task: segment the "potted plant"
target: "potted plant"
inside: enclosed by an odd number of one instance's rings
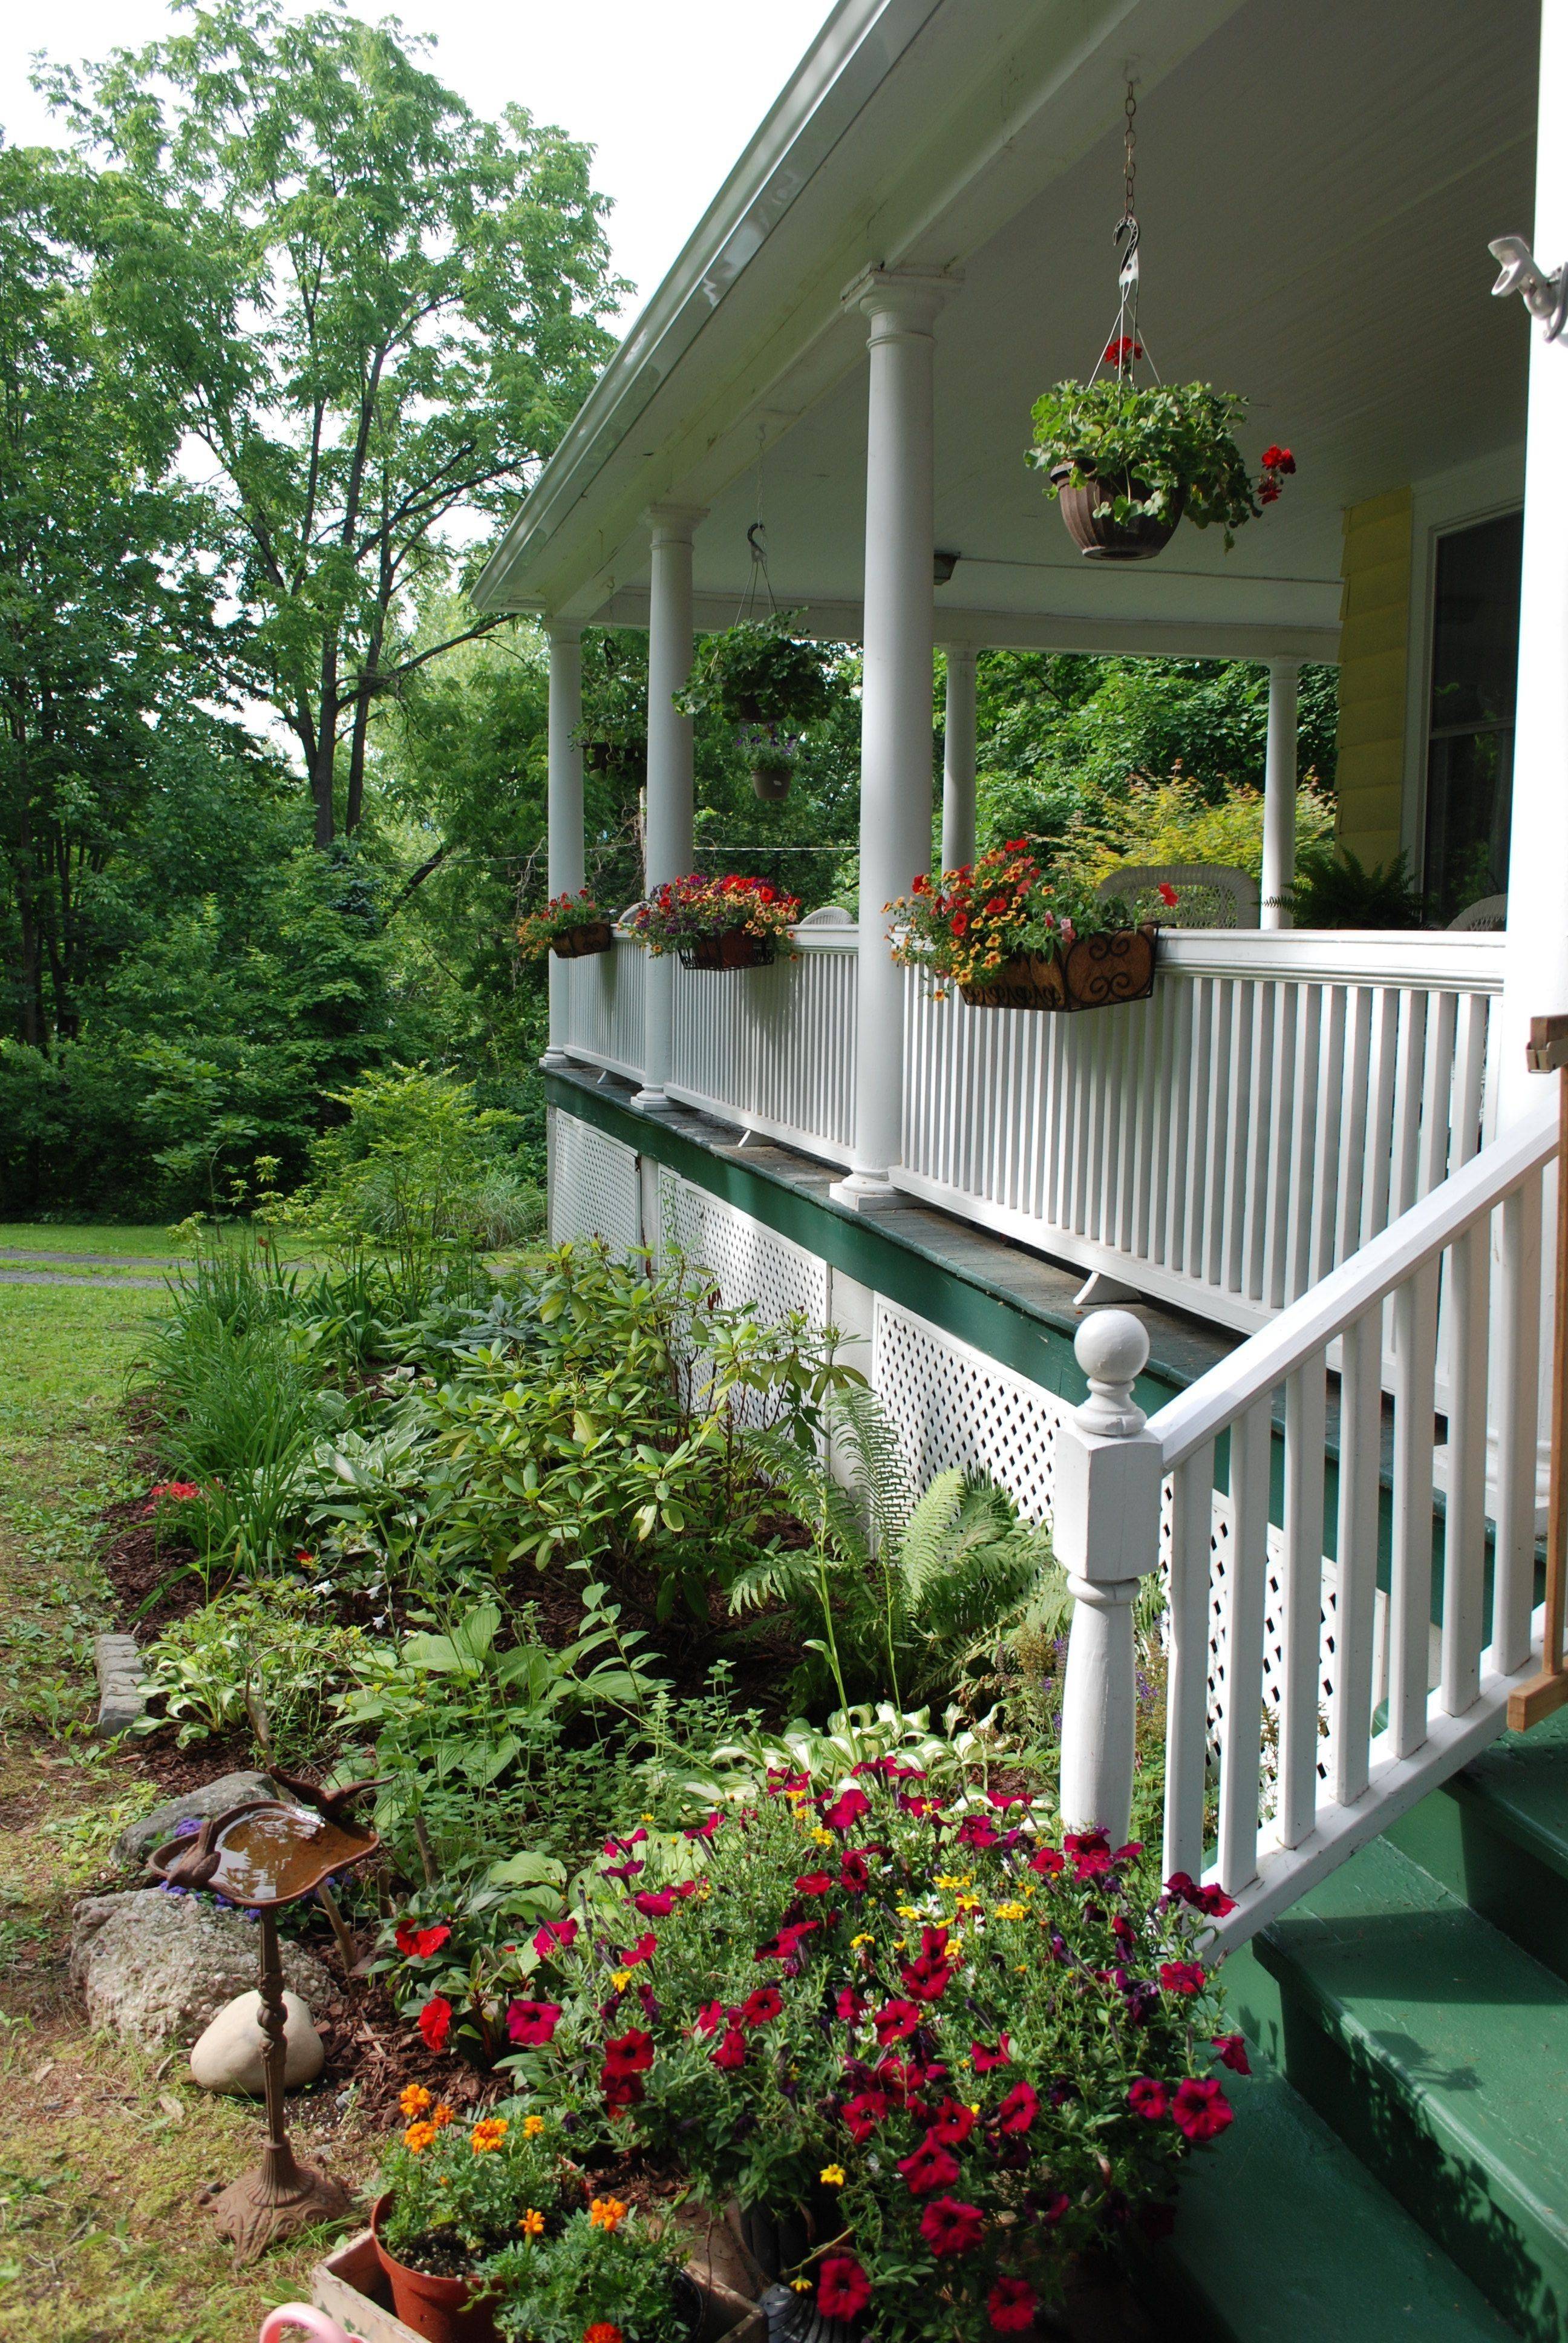
[[[681,2268],[678,2234],[658,2217],[638,2213],[611,2194],[593,2194],[558,2226],[529,2227],[526,2212],[520,2219],[524,2231],[488,2263],[486,2275],[496,2297],[496,2322],[503,2335],[520,2343],[689,2343],[702,2325],[703,2299],[690,2277]]]
[[[938,885],[918,875],[908,896],[894,902],[893,955],[900,963],[920,969],[931,980],[938,999],[954,983],[970,1006],[1070,1012],[1138,1000],[1152,991],[1158,932],[1152,922],[1136,922],[1124,899],[1102,899],[1082,884],[1042,869],[1021,839],[988,851],[970,866],[942,873]],[[1165,906],[1174,908],[1177,890],[1165,884],[1158,890]]]
[[[1140,2226],[1157,2234],[1167,2222],[1182,2158],[1232,2120],[1216,2066],[1247,2071],[1242,2037],[1226,2032],[1199,1939],[1231,1899],[1179,1874],[1162,1890],[1141,1849],[1090,1831],[1056,1836],[1045,1801],[969,1785],[939,1792],[922,1771],[892,1756],[864,1761],[818,1788],[805,1773],[774,1770],[743,1805],[669,1836],[612,1839],[572,1925],[535,1939],[558,2023],[515,2061],[534,2101],[571,2120],[574,2140],[600,2130],[630,2153],[677,2162],[707,2207],[739,2202],[755,2237],[824,2334],[873,2332],[879,2343],[990,2343],[997,2333],[1034,2333],[1071,2259]]]
[[[799,913],[799,900],[764,881],[734,874],[716,879],[697,872],[658,887],[629,917],[634,936],[657,956],[674,951],[688,969],[739,970],[771,964],[779,940],[786,940]]]
[[[399,2104],[407,2126],[383,2164],[383,2187],[371,2214],[372,2237],[400,2319],[434,2343],[496,2343],[494,2305],[483,2265],[518,2236],[518,2223],[532,2210],[543,2228],[560,2226],[563,2184],[558,2147],[546,2138],[546,2123],[510,2106],[500,2107],[470,2124],[420,2084],[405,2089]]]
[[[754,790],[764,800],[780,800],[789,789],[802,732],[827,713],[832,703],[831,653],[804,634],[799,612],[775,612],[763,619],[747,619],[707,639],[675,703],[683,713],[695,717],[711,713],[737,728],[738,743],[749,763]]]
[[[516,930],[522,958],[535,960],[548,950],[565,960],[609,952],[613,944],[612,922],[600,910],[586,885],[577,895],[564,894],[550,900],[542,911],[528,916]]]
[[[1264,451],[1261,479],[1254,484],[1233,432],[1246,412],[1246,400],[1200,383],[1136,385],[1126,366],[1140,346],[1133,345],[1121,356],[1116,375],[1059,382],[1042,393],[1033,407],[1034,442],[1028,459],[1048,476],[1048,494],[1060,498],[1065,525],[1085,557],[1101,560],[1146,559],[1162,551],[1183,516],[1200,528],[1219,525],[1228,551],[1238,529],[1280,495],[1282,480],[1297,468],[1290,449],[1273,446]]]

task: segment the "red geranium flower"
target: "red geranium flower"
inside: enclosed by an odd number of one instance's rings
[[[1039,2297],[1026,2280],[1017,2278],[1003,2276],[999,2278],[987,2297],[987,2308],[990,2325],[997,2332],[1027,2334],[1033,2329]]]
[[[746,2059],[746,2036],[739,2026],[730,2026],[727,2028],[720,2042],[711,2055],[711,2062],[721,2070],[735,2070],[744,2066]]]
[[[1261,458],[1263,468],[1270,470],[1275,470],[1288,476],[1295,473],[1296,464],[1291,450],[1276,444],[1265,448]]]
[[[1162,1989],[1180,1996],[1194,1996],[1202,1990],[1206,1982],[1206,1973],[1201,1963],[1179,1961],[1161,1963],[1160,1966],[1160,1983]]]
[[[1170,2104],[1168,2091],[1163,2082],[1149,2077],[1138,2077],[1131,2086],[1127,2094],[1129,2103],[1133,2112],[1147,2121],[1162,2120],[1169,2113]]]
[[[445,2049],[452,2016],[452,2005],[447,1997],[437,1995],[430,1997],[418,2013],[417,2025],[427,2046],[434,2054]]]
[[[754,1990],[741,2005],[740,2015],[741,2022],[746,2026],[753,2027],[770,2022],[781,2015],[783,2007],[782,1996],[777,1987],[770,1986]]]
[[[1259,488],[1259,500],[1261,504],[1267,505],[1280,499],[1281,490],[1276,481],[1266,478]]]
[[[407,1957],[422,1960],[431,1957],[449,1938],[452,1933],[449,1926],[440,1925],[422,1929],[416,1928],[409,1921],[402,1920],[397,1923],[395,1933],[396,1947]]]
[[[845,2102],[840,2108],[840,2116],[856,2144],[862,2145],[889,2114],[891,2103],[886,2094],[879,2091],[864,2091]]]
[[[865,1793],[854,1787],[844,1790],[823,1813],[823,1823],[828,1828],[839,1831],[849,1830],[870,1810],[870,1802]]]
[[[857,2259],[848,2255],[827,2256],[820,2266],[818,2299],[820,2314],[827,2319],[850,2321],[859,2318],[870,2300],[872,2289],[869,2278]]]
[[[1194,2143],[1204,2142],[1216,2137],[1233,2121],[1233,2110],[1225,2097],[1220,2082],[1214,2078],[1190,2078],[1180,2083],[1171,2107],[1171,2118],[1186,2138]]]
[[[793,1884],[799,1893],[813,1896],[820,1896],[830,1892],[832,1882],[829,1874],[819,1871],[798,1876]]]
[[[874,2023],[879,2043],[885,2046],[906,2039],[922,2022],[922,2011],[908,1999],[892,1998],[875,2015]]]
[[[933,2256],[943,2257],[968,2252],[980,2243],[984,2228],[983,2216],[977,2207],[944,2197],[934,2199],[925,2209],[920,2218],[920,2232]]]
[[[1251,2073],[1242,2034],[1236,2033],[1214,2038],[1212,2046],[1223,2065],[1244,2077]]]
[[[997,2113],[1000,2130],[1010,2134],[1024,2134],[1030,2128],[1039,2110],[1039,2097],[1033,2087],[1026,2080],[1020,2080],[1005,2096]]]
[[[1168,908],[1174,908],[1179,900],[1178,890],[1167,880],[1159,883],[1158,890],[1161,902]]]
[[[1142,345],[1129,336],[1111,338],[1103,350],[1101,363],[1120,367],[1128,360],[1141,357],[1143,354]]]
[[[508,2032],[512,2041],[522,2046],[543,2046],[552,2040],[562,2014],[560,2005],[518,1999],[509,2004],[507,2017]]]
[[[913,2195],[929,2195],[938,2188],[949,2188],[959,2177],[960,2167],[957,2159],[945,2146],[928,2136],[911,2153],[899,2161],[899,2167]]]
[[[1010,2064],[1010,2036],[1003,2032],[999,2037],[998,2046],[993,2050],[978,2042],[971,2043],[971,2055],[974,2069],[977,2075],[989,2072],[999,2066]]]

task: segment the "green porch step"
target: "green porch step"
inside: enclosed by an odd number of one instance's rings
[[[1193,2155],[1185,2165],[1175,2233],[1160,2249],[1149,2297],[1162,2327],[1200,2343],[1382,2343],[1402,2336],[1426,2343],[1516,2343],[1516,2338],[1474,2288],[1281,2075],[1257,2064],[1251,2078],[1224,2077],[1237,2120],[1215,2146]]]
[[[1226,1970],[1232,2006],[1240,2022],[1362,2161],[1471,2278],[1516,2332],[1534,2343],[1558,2343],[1568,2329],[1568,1986],[1404,1852],[1385,1839],[1366,1846],[1272,1926]]]
[[[1395,1825],[1387,1835],[1400,1847],[1535,1958],[1568,1980],[1568,1708],[1525,1735],[1507,1735]]]

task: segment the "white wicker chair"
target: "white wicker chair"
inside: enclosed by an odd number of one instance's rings
[[[1239,867],[1203,864],[1127,865],[1115,869],[1100,884],[1096,891],[1102,898],[1119,897],[1132,900],[1138,911],[1158,920],[1162,926],[1185,929],[1256,929],[1260,923],[1260,889],[1257,881]],[[1169,909],[1160,901],[1157,890],[1165,883],[1176,890],[1179,902]]]
[[[808,913],[797,923],[799,928],[828,929],[853,928],[856,924],[853,915],[839,906],[827,905]]]
[[[1450,931],[1473,931],[1499,932],[1506,928],[1507,897],[1503,892],[1479,899],[1464,908],[1448,924]]]

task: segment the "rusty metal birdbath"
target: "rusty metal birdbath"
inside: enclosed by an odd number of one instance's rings
[[[375,1831],[341,1812],[347,1798],[374,1785],[360,1784],[345,1792],[327,1793],[295,1784],[307,1804],[252,1800],[207,1819],[197,1836],[172,1840],[151,1856],[149,1866],[168,1886],[211,1892],[259,1916],[261,1956],[259,1985],[267,2137],[260,2164],[226,2188],[210,2205],[220,2234],[232,2239],[236,2267],[257,2258],[273,2242],[321,2220],[346,2216],[352,2202],[339,2181],[293,2156],[285,2121],[286,2010],[276,1912],[313,1894],[333,1874],[373,1851],[380,1843]]]

